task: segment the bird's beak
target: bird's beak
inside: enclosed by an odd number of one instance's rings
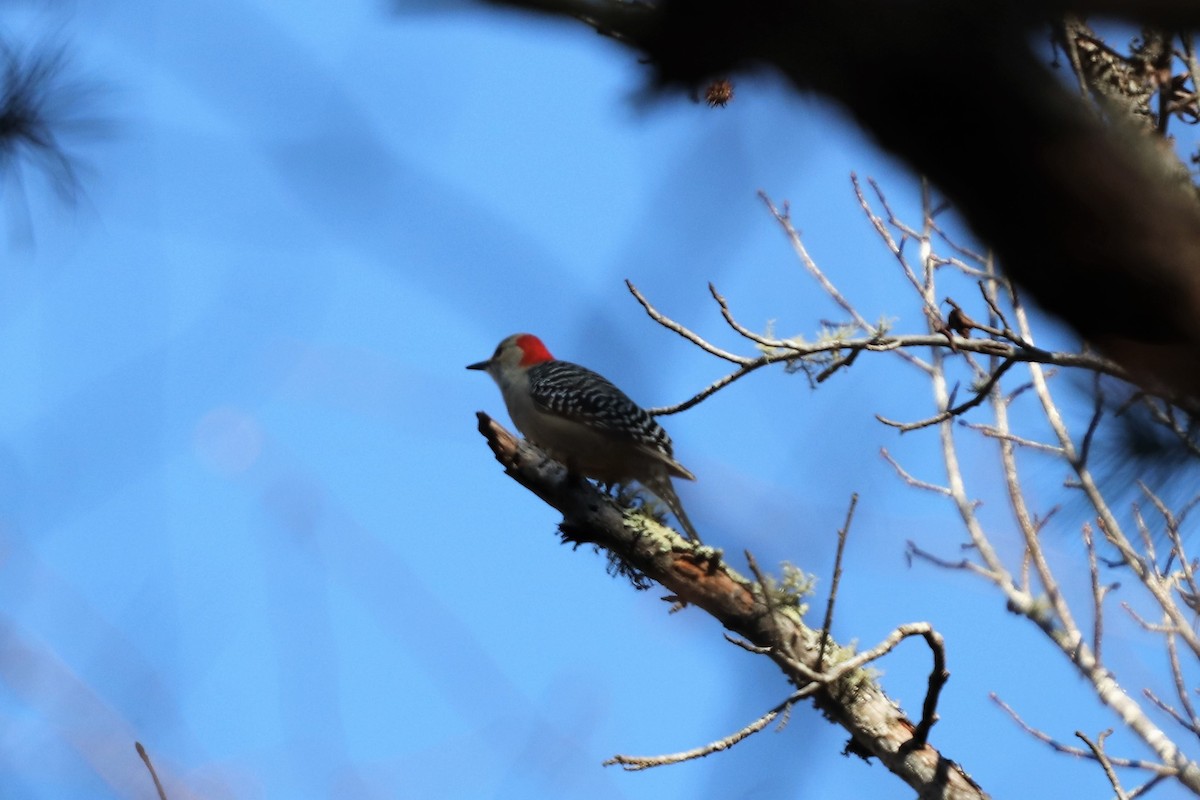
[[[467,366],[466,368],[470,370],[477,370],[486,371],[490,365],[491,361],[483,361],[481,362],[475,363]]]

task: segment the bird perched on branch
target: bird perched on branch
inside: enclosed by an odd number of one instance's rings
[[[695,476],[674,458],[671,438],[656,420],[607,379],[590,370],[570,362],[555,360],[538,337],[523,333],[504,338],[490,359],[466,367],[487,372],[500,388],[511,419],[523,435],[573,472],[607,485],[626,485],[635,480],[665,503],[692,540],[700,541],[674,490],[671,477],[695,480]]]

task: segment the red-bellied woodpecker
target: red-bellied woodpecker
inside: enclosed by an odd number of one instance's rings
[[[501,341],[491,359],[466,367],[487,372],[499,386],[512,421],[522,434],[574,473],[608,484],[627,484],[635,480],[659,498],[670,508],[690,538],[700,541],[673,488],[671,477],[695,480],[695,476],[674,459],[671,439],[655,419],[607,379],[579,365],[554,359],[541,341],[531,334],[514,334]]]

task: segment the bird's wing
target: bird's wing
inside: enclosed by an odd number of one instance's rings
[[[546,412],[589,425],[611,435],[616,439],[633,443],[643,447],[649,453],[674,464],[672,443],[669,436],[653,417],[604,377],[590,370],[568,362],[552,361],[532,367],[529,372],[530,388],[534,403]]]

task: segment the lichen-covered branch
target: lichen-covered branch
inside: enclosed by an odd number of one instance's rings
[[[823,670],[814,670],[821,649],[822,631],[804,624],[795,598],[775,591],[738,573],[714,549],[697,546],[639,513],[625,510],[591,484],[569,475],[566,469],[480,412],[479,429],[508,475],[562,513],[561,533],[568,542],[596,544],[619,561],[618,572],[660,584],[680,600],[702,610],[774,661],[799,689],[817,683],[812,695],[815,706],[850,734],[848,751],[878,760],[923,798],[976,799],[987,796],[958,765],[917,736],[918,728],[861,668],[911,634],[925,636],[938,654],[930,684],[926,730],[932,722],[932,707],[945,672],[939,641],[928,625],[902,626],[879,647],[857,656],[831,644],[826,646]]]

